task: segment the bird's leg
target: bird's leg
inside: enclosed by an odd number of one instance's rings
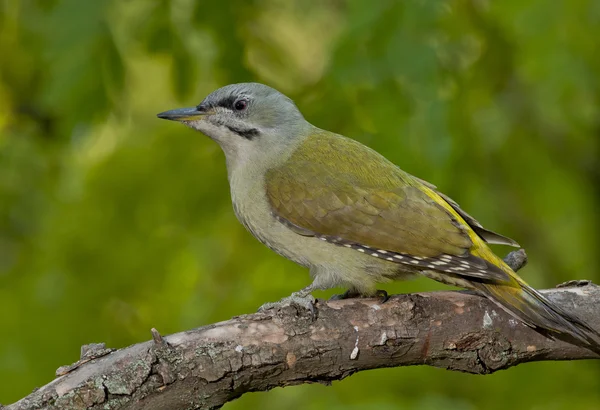
[[[260,313],[270,309],[279,309],[286,306],[295,305],[303,308],[311,312],[313,320],[316,318],[315,299],[311,294],[311,292],[321,288],[314,283],[304,288],[277,302],[272,302],[264,304],[258,309]]]

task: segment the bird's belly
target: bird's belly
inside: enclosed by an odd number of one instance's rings
[[[241,197],[232,195],[233,208],[237,218],[244,227],[256,238],[262,243],[277,253],[305,267],[311,267],[314,263],[308,251],[306,240],[308,239],[293,232],[277,221],[270,211],[270,205],[267,200],[265,195],[258,192],[248,192],[248,194]]]
[[[325,242],[311,236],[303,236],[289,229],[274,217],[265,194],[259,189],[246,191],[246,195],[240,195],[241,189],[232,194],[234,211],[239,221],[261,242],[282,256],[310,269],[312,275],[317,283],[324,288],[339,286],[346,286],[364,290],[373,288],[375,283],[387,281],[391,279],[399,279],[404,276],[400,265],[370,256],[352,249]]]

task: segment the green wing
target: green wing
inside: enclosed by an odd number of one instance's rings
[[[378,153],[353,140],[320,131],[304,142],[284,164],[269,171],[266,176],[267,195],[275,216],[298,234],[316,236],[328,241],[343,245],[400,263],[468,276],[501,280],[507,279],[506,274],[483,259],[473,256],[469,251],[473,245],[468,233],[470,227],[464,222],[460,222],[433,198],[424,192],[422,181],[405,173]],[[438,201],[445,201],[438,196]]]

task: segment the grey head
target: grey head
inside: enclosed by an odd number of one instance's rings
[[[178,121],[203,133],[218,143],[226,154],[228,167],[238,165],[237,163],[277,156],[291,147],[297,145],[299,139],[307,135],[312,127],[304,118],[292,100],[275,89],[259,83],[240,83],[225,86],[211,93],[196,107],[185,108],[168,111],[158,114],[159,118]]]

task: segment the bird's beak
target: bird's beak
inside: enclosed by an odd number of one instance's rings
[[[167,111],[157,114],[158,118],[176,121],[185,121],[198,120],[210,113],[203,110],[198,109],[198,107],[187,107],[189,108],[184,108]]]

